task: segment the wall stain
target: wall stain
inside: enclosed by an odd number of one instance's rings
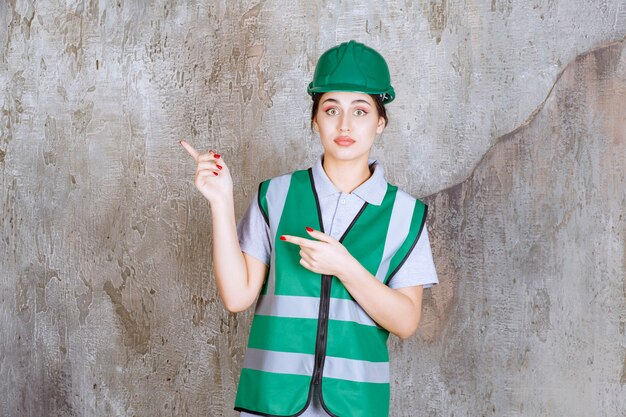
[[[253,99],[255,85],[256,86],[258,98],[268,108],[273,105],[272,98],[276,92],[274,78],[264,69],[263,62],[263,58],[265,54],[265,45],[259,41],[260,37],[259,34],[263,29],[259,23],[259,16],[266,1],[267,0],[263,0],[246,11],[238,21],[239,26],[244,35],[242,43],[245,47],[237,46],[233,46],[229,63],[236,73],[235,80],[235,84],[240,90],[240,95],[242,103],[247,104]],[[252,73],[256,79],[256,84],[251,78]],[[210,78],[214,78],[213,72]],[[245,50],[242,55],[241,49]]]
[[[503,16],[500,18],[508,18],[512,11],[513,6],[511,0],[492,0],[491,3],[491,9],[490,7],[491,12],[497,12]]]
[[[592,51],[596,64],[598,80],[604,80],[613,76],[617,70],[620,62],[623,51],[621,48],[614,48],[609,47],[605,48],[599,48]]]
[[[448,7],[447,0],[427,0],[422,3],[423,13],[429,24],[431,37],[435,39],[438,45],[441,41],[443,32],[447,25],[448,16]]]
[[[91,281],[82,276],[80,278],[83,283],[87,289],[87,291],[79,295],[78,291],[74,290],[74,296],[76,300],[77,307],[79,311],[79,317],[78,317],[80,325],[85,325],[85,320],[89,314],[89,310],[91,305],[93,301],[93,285]]]
[[[626,383],[626,353],[624,356],[623,364],[620,381],[620,383],[623,387]]]
[[[71,366],[67,360],[57,363],[47,363],[46,370],[44,379],[41,383],[41,394],[45,401],[41,401],[40,405],[43,409],[41,410],[45,416],[58,416],[77,417],[80,415],[72,406],[72,385]]]
[[[209,304],[209,300],[201,296],[194,294],[193,293],[191,302],[194,310],[192,320],[194,325],[197,326],[201,323],[204,318],[205,313],[207,305]]]
[[[550,322],[550,297],[548,291],[542,288],[537,290],[531,302],[531,319],[530,323],[533,331],[542,342],[546,342],[548,333],[549,333],[551,327]]]
[[[138,314],[134,314],[125,307],[122,300],[122,290],[125,284],[122,284],[120,288],[116,288],[110,280],[104,283],[103,289],[110,298],[116,312],[124,328],[124,333],[125,345],[134,349],[140,354],[144,354],[148,352],[150,339],[150,324],[148,320],[143,320],[141,323],[134,317]],[[142,299],[142,307],[144,306]]]
[[[30,321],[32,316],[32,308],[31,304],[33,299],[32,292],[32,286],[28,281],[27,275],[20,275],[16,281],[15,288],[15,309],[19,318],[25,323]]]
[[[46,311],[48,307],[46,299],[46,290],[49,282],[52,278],[56,278],[59,282],[61,279],[58,271],[50,268],[46,264],[47,259],[43,257],[40,257],[38,265],[33,275],[37,282],[35,296],[36,294],[36,312],[38,313]]]

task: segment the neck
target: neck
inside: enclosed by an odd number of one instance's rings
[[[345,193],[350,193],[368,179],[371,175],[368,163],[368,155],[356,160],[344,161],[334,159],[324,154],[322,166],[326,174],[333,184],[341,191]]]

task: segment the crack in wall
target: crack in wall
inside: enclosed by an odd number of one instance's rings
[[[500,143],[508,139],[516,134],[526,127],[529,126],[539,113],[544,107],[547,101],[552,95],[553,91],[564,73],[570,68],[579,60],[587,56],[626,42],[626,35],[622,39],[599,45],[591,49],[579,54],[560,71],[545,97],[539,104],[521,124],[514,129],[498,138],[486,149],[481,158],[477,160],[470,170],[468,175],[462,180],[436,192],[425,196],[425,198],[433,197],[442,192],[456,187],[465,182],[474,175],[477,168],[481,165],[488,154]]]

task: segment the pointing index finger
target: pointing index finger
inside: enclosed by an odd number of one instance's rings
[[[314,242],[313,240],[299,237],[290,235],[284,235],[280,236],[281,240],[301,246],[310,247],[311,247],[311,243]]]
[[[180,143],[193,158],[197,161],[199,154],[192,146],[185,141],[181,139]]]

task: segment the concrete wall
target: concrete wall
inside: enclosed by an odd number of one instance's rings
[[[352,37],[381,50],[389,62],[398,98],[389,107],[391,123],[373,153],[384,162],[389,180],[430,204],[428,225],[441,285],[427,292],[421,330],[406,342],[392,336],[392,416],[621,416],[626,408],[626,104],[626,1],[538,0],[367,2],[357,5],[346,2],[266,1],[255,2],[89,1],[0,2],[0,207],[0,416],[237,416],[232,407],[253,311],[229,315],[220,305],[211,271],[209,209],[192,184],[193,163],[177,142],[184,137],[200,149],[218,149],[234,172],[238,218],[242,215],[260,180],[309,165],[322,149],[308,127],[309,99],[305,91],[320,52]]]

